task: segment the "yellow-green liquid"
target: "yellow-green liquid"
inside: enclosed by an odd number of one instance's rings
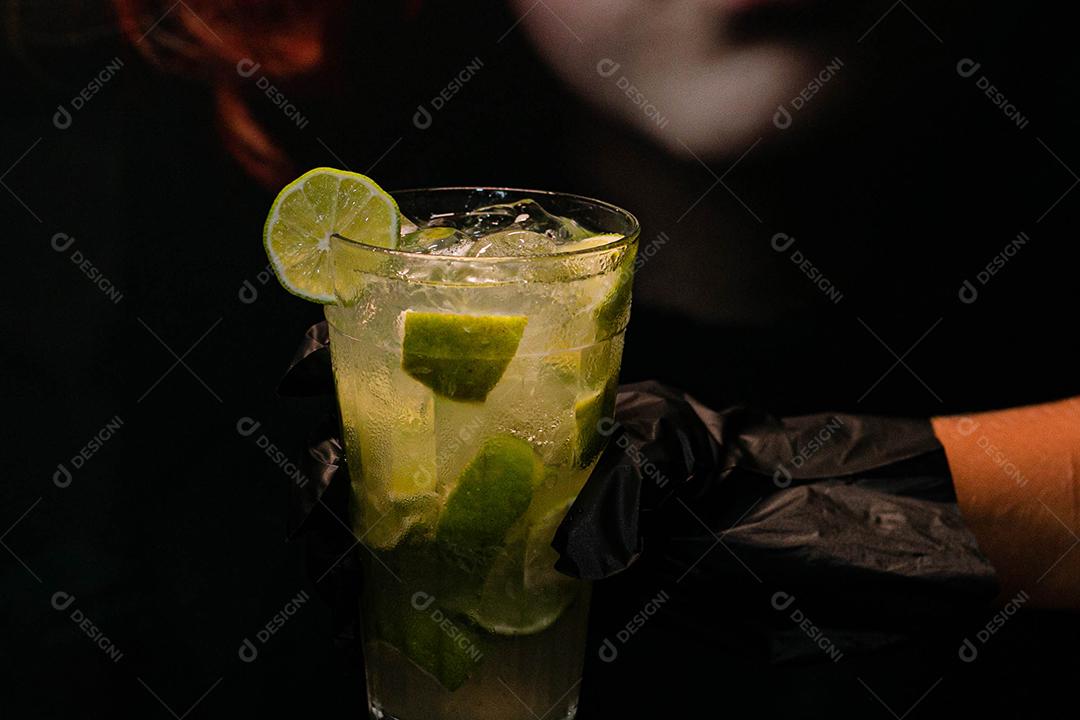
[[[565,282],[519,283],[485,286],[408,283],[374,274],[365,275],[354,304],[328,307],[333,362],[353,491],[353,530],[363,543],[364,577],[362,609],[369,703],[372,715],[400,720],[571,718],[576,711],[588,609],[588,585],[554,571],[557,554],[549,545],[558,524],[588,477],[603,439],[597,437],[598,408],[610,415],[622,348],[621,326],[613,335],[596,319],[615,288],[618,273],[613,271]],[[484,401],[460,401],[441,396],[402,368],[402,336],[406,311],[525,316],[528,320],[513,358]],[[494,439],[510,437],[527,443],[537,462],[527,506],[495,543],[478,552],[441,543],[439,527],[450,498],[477,456]]]

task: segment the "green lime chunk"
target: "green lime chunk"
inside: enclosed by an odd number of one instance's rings
[[[376,637],[398,650],[450,691],[457,690],[484,658],[484,639],[469,619],[454,612],[447,607],[447,587],[460,582],[457,574],[443,564],[432,547],[427,544],[405,544],[392,552],[379,554],[378,559],[366,566],[365,582],[373,583],[373,591],[367,594],[369,605],[364,611],[371,613]]]
[[[286,290],[306,299],[326,304],[334,301],[334,284],[330,237],[335,234],[369,245],[394,249],[399,239],[400,215],[396,202],[371,179],[359,174],[330,168],[317,168],[306,173],[285,187],[274,200],[264,226],[264,246],[278,279]]]
[[[459,401],[483,401],[499,381],[516,352],[527,323],[526,316],[475,315],[405,311],[401,367],[411,376],[442,396]]]
[[[585,348],[580,351],[580,374],[583,387],[591,389],[601,388],[611,382],[612,374],[617,375],[621,350],[621,339],[617,337]]]
[[[552,546],[555,534],[564,517],[576,498],[576,494],[549,511],[529,528],[527,538],[524,558],[523,579],[525,590],[539,592],[552,588],[575,584],[575,580],[557,571],[554,566],[560,555]]]
[[[596,310],[597,340],[604,340],[612,337],[622,331],[628,320],[632,289],[633,269],[633,262],[631,257],[618,272],[615,283]]]
[[[575,417],[577,433],[578,463],[580,467],[588,467],[603,450],[607,437],[600,432],[602,419],[613,419],[616,390],[616,385],[613,380],[603,388],[585,395],[575,404]]]
[[[545,542],[536,538],[531,530],[528,540],[507,546],[494,561],[483,586],[480,603],[473,617],[481,627],[496,634],[516,636],[541,632],[554,623],[574,600],[580,587],[579,583],[558,573],[552,567],[550,573],[537,577],[536,571],[530,572],[528,566],[530,561],[535,565],[545,564],[549,558],[537,559],[534,544]],[[547,528],[542,528],[539,535],[546,535]]]
[[[466,681],[483,657],[479,636],[467,628],[463,621],[452,619],[423,592],[412,594],[404,612],[403,635],[403,651],[411,660],[438,680],[443,686],[452,691],[457,689]]]
[[[501,435],[490,438],[462,472],[446,503],[438,523],[436,538],[440,545],[457,559],[482,565],[503,542],[508,530],[526,511],[532,498],[534,485],[542,475],[542,467],[531,446],[523,440],[507,435]]]
[[[576,497],[576,492],[547,503],[540,510],[536,507],[541,498],[536,496],[527,516],[530,522],[522,536],[507,543],[491,563],[479,593],[479,601],[467,614],[486,630],[501,635],[517,636],[541,632],[551,626],[576,599],[585,584],[555,570],[558,554],[551,545],[556,531]]]

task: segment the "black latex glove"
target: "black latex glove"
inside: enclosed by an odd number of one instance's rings
[[[615,574],[634,562],[649,543],[687,530],[722,535],[728,547],[739,547],[758,569],[783,568],[784,574],[813,572],[820,579],[831,573],[848,577],[893,576],[963,587],[975,595],[993,594],[994,572],[961,520],[943,450],[927,420],[827,414],[780,419],[741,406],[715,412],[675,389],[651,382],[621,387],[613,420],[601,420],[599,430],[610,435],[608,447],[555,536],[559,571],[594,580]]]

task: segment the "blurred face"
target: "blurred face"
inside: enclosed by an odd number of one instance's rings
[[[798,94],[823,68],[828,55],[821,45],[820,13],[814,0],[511,0],[514,7],[545,59],[583,96],[651,136],[677,154],[728,155],[741,152],[771,123],[778,108]]]

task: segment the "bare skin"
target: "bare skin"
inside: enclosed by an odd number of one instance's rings
[[[1000,575],[1004,599],[1026,591],[1032,605],[1051,608],[1080,609],[1080,397],[1055,402],[969,415],[932,418],[934,431],[943,444],[953,476],[960,509],[983,550]]]

